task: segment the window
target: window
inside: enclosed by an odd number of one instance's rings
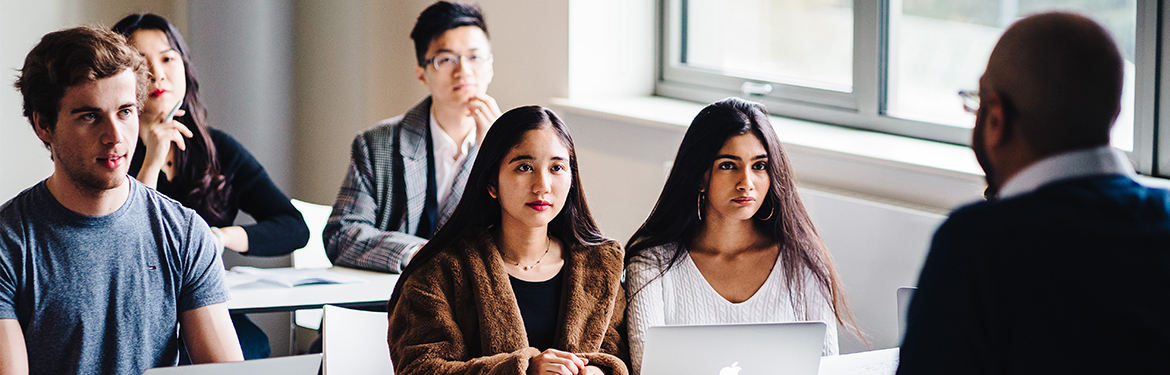
[[[707,0],[690,0],[682,2],[683,38],[679,58],[681,64],[697,70],[740,77],[847,93],[852,91],[852,63],[853,15],[851,2],[847,0],[825,1]]]
[[[1007,1],[995,2],[977,1],[904,0],[900,12],[890,11],[890,53],[887,115],[902,118],[968,128],[973,126],[974,116],[962,110],[959,98],[952,94],[961,89],[975,89],[995,43],[1010,24],[1025,15],[1047,10],[1069,10],[1092,16],[1110,31],[1125,60],[1126,79],[1121,113],[1114,127],[1114,144],[1118,149],[1133,151],[1134,57],[1137,0],[1104,1],[1096,0],[1067,1],[1061,0]]]
[[[791,101],[845,109],[857,109],[854,91],[854,16],[852,0],[801,0],[789,1],[755,0],[667,0],[673,7],[668,6],[672,20],[668,53],[670,63],[663,67],[664,79],[688,87],[705,87],[724,92],[753,94]]]
[[[1108,29],[1118,44],[1125,62],[1124,106],[1113,131],[1114,146],[1129,152],[1140,172],[1156,175],[1154,127],[1160,2],[1129,0],[727,0],[662,0],[662,36],[657,95],[707,102],[733,95],[748,97],[765,103],[773,114],[952,143],[968,144],[975,117],[963,111],[957,91],[976,88],[992,48],[1006,27],[1027,14],[1051,10],[1071,10],[1092,17]],[[1161,175],[1170,175],[1170,168],[1162,168]],[[1168,124],[1160,134],[1170,133]]]

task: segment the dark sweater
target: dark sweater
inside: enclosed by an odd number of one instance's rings
[[[1124,176],[1103,176],[1056,182],[1019,197],[970,205],[955,211],[936,233],[908,313],[908,326],[902,347],[899,374],[1105,374],[1165,373],[1170,367],[1170,259],[1170,192],[1147,188]]]
[[[561,305],[562,277],[563,270],[550,279],[543,281],[525,281],[509,275],[510,283],[516,298],[530,346],[542,351],[552,347],[554,342],[558,327],[559,309]]]
[[[232,226],[240,209],[256,219],[256,224],[242,226],[248,235],[249,251],[243,254],[261,256],[275,256],[284,255],[305,246],[309,237],[308,229],[301,214],[291,203],[290,199],[277,188],[258,161],[238,142],[227,134],[216,129],[210,129],[210,136],[216,148],[220,171],[229,180],[230,192],[226,214],[223,218],[215,219],[204,218],[212,228]],[[167,180],[165,174],[160,173],[156,189],[169,197],[179,200],[180,187]],[[145,145],[139,141],[129,169],[132,176],[136,176],[144,163]],[[193,142],[187,142],[189,148]]]

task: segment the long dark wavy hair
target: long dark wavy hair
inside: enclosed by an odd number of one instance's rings
[[[193,137],[186,141],[186,150],[174,149],[174,174],[172,181],[179,193],[178,200],[185,206],[192,208],[202,217],[208,220],[221,219],[228,214],[227,210],[230,188],[229,181],[221,173],[215,146],[211,139],[207,118],[207,111],[200,99],[199,84],[189,56],[189,48],[175,26],[166,19],[157,14],[130,14],[115,24],[112,29],[130,39],[136,31],[145,29],[161,31],[166,35],[171,48],[180,54],[185,70],[186,91],[181,108],[186,111],[186,115],[178,119],[192,131]]]
[[[488,187],[498,187],[499,168],[502,162],[512,148],[521,142],[527,132],[550,127],[555,130],[561,142],[569,150],[569,164],[572,182],[564,208],[549,222],[548,233],[567,245],[593,246],[601,244],[607,240],[601,233],[590,213],[580,179],[574,144],[566,126],[552,110],[538,106],[526,106],[510,110],[497,119],[483,140],[470,173],[463,196],[449,219],[414,257],[402,273],[386,309],[392,311],[408,278],[418,269],[440,253],[456,246],[466,238],[501,223],[502,213],[499,201],[488,194]]]
[[[768,156],[767,171],[770,181],[766,196],[753,222],[758,232],[770,237],[779,247],[780,263],[793,305],[801,314],[805,304],[803,291],[809,287],[818,288],[831,303],[837,321],[857,334],[856,325],[845,299],[841,282],[833,266],[831,258],[799,197],[788,157],[777,137],[763,105],[737,98],[728,98],[707,106],[696,116],[685,134],[659,199],[649,217],[628,241],[624,262],[628,264],[651,248],[672,243],[679,244],[663,265],[659,265],[662,270],[659,277],[678,264],[704,225],[696,213],[701,189],[705,189],[705,179],[719,151],[729,139],[737,135],[754,134],[764,146]],[[805,285],[805,270],[811,273],[817,285]]]

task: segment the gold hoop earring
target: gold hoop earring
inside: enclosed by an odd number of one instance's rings
[[[701,191],[698,195],[697,200],[697,208],[698,220],[702,221],[703,220],[702,213],[702,201],[703,195]]]
[[[764,221],[766,221],[770,219],[774,213],[775,208],[776,207],[772,206],[768,216],[759,220]]]

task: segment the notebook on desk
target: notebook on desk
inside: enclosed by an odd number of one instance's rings
[[[304,355],[281,357],[235,362],[152,368],[145,371],[143,375],[192,375],[215,374],[219,375],[270,374],[293,375],[317,375],[321,365],[322,354],[309,354]]]
[[[648,328],[645,338],[645,348],[641,369],[643,374],[721,375],[817,375],[826,328],[823,322],[794,322],[784,323],[661,326]]]

